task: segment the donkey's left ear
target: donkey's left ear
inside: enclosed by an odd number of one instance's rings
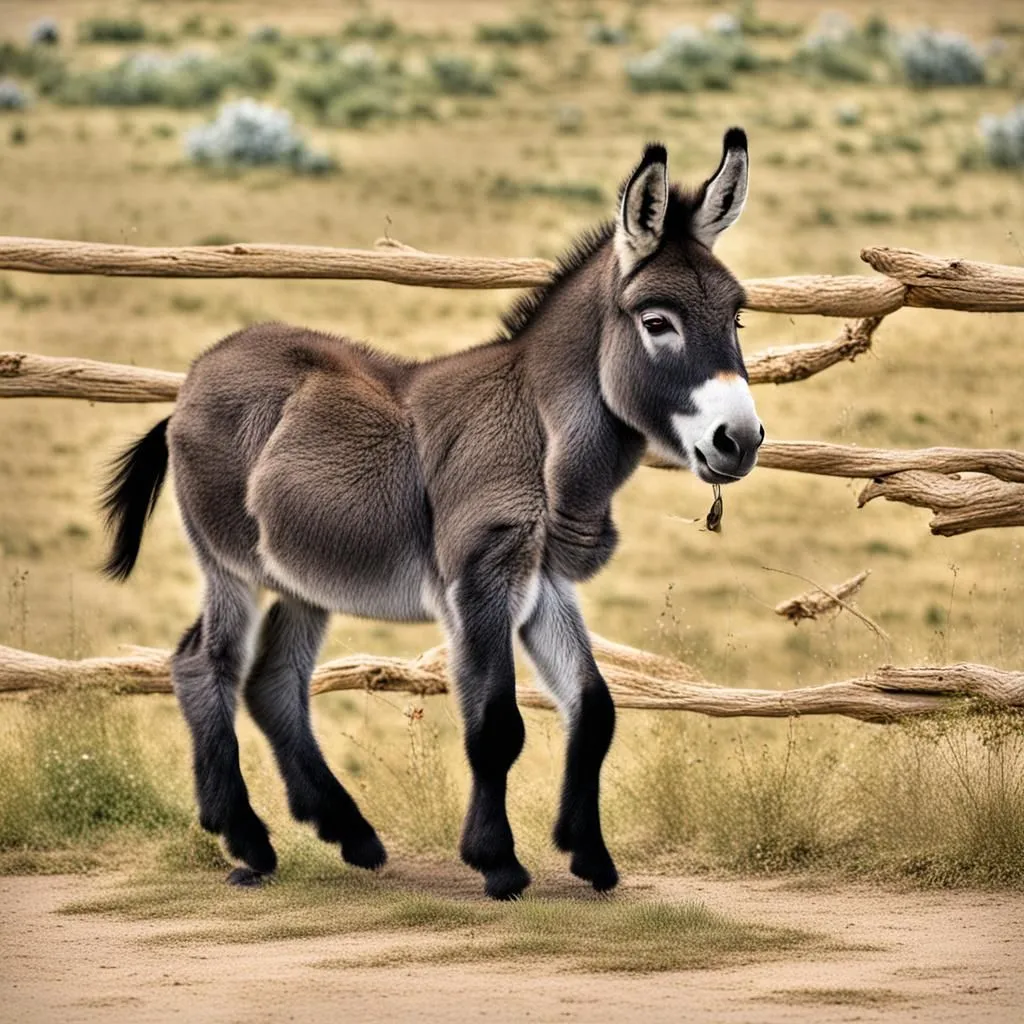
[[[748,154],[746,133],[740,128],[734,126],[726,132],[723,142],[723,155],[718,169],[702,188],[700,202],[693,216],[692,233],[696,239],[710,249],[720,234],[737,220],[745,204],[748,186]]]
[[[645,149],[642,159],[620,191],[620,208],[615,233],[615,247],[622,274],[626,275],[642,260],[654,253],[660,245],[664,231],[669,191],[666,148],[659,144],[649,144]]]

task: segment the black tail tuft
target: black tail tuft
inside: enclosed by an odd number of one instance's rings
[[[101,509],[105,514],[107,527],[114,535],[112,550],[101,571],[114,580],[123,581],[129,577],[136,563],[145,526],[157,503],[166,474],[168,459],[166,434],[169,416],[157,424],[145,435],[124,451],[112,464],[111,476],[101,496]]]

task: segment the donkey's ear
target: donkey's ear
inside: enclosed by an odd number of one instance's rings
[[[723,142],[723,155],[718,169],[704,185],[700,194],[700,202],[693,216],[692,233],[696,239],[710,249],[720,234],[737,220],[745,204],[748,187],[748,155],[746,134],[741,128],[733,127],[726,132]]]
[[[621,190],[621,202],[615,234],[615,248],[623,275],[629,273],[640,261],[653,253],[659,247],[663,234],[669,194],[666,148],[659,144],[648,144],[639,164]]]

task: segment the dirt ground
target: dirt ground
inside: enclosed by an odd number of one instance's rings
[[[99,917],[59,915],[62,904],[101,892],[110,881],[67,877],[0,878],[0,1020],[11,1022],[146,1022],[178,1019],[197,1022],[362,1021],[566,1021],[720,1022],[923,1021],[1020,1022],[1024,1014],[1024,895],[967,892],[937,893],[878,891],[860,887],[797,888],[770,881],[726,881],[697,878],[633,878],[629,883],[670,899],[698,898],[731,915],[823,932],[848,948],[765,964],[642,976],[547,972],[543,965],[494,964],[324,969],[324,961],[381,952],[410,936],[347,936],[340,920],[337,937],[235,945],[205,944],[191,939],[180,947],[143,941],[171,930],[166,922],[127,923]]]

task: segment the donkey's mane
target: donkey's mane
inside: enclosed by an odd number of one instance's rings
[[[494,340],[499,343],[510,341],[527,327],[546,299],[557,291],[571,275],[583,267],[596,252],[612,239],[616,228],[615,221],[608,220],[583,231],[557,260],[550,282],[535,288],[516,299],[511,306],[501,317],[502,329]],[[673,184],[670,188],[665,225],[665,237],[685,237],[691,235],[693,216],[703,197],[703,189],[688,190]]]
[[[509,341],[526,328],[547,297],[559,289],[568,277],[583,266],[601,247],[611,240],[615,230],[615,223],[610,220],[582,232],[558,259],[550,282],[535,288],[516,299],[510,308],[501,317],[503,328],[495,340],[501,342]]]

